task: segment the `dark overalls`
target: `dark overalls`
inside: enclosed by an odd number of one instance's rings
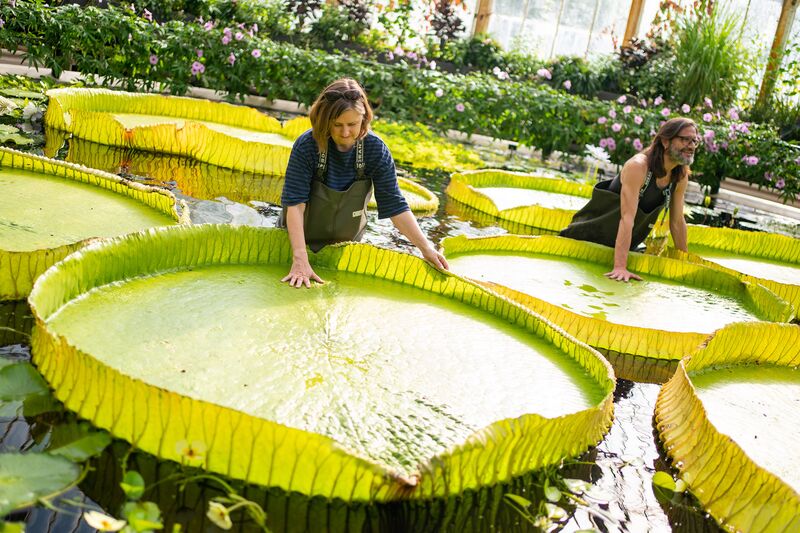
[[[355,167],[356,179],[346,190],[338,191],[327,185],[327,151],[320,152],[315,174],[312,180],[309,197],[304,213],[304,231],[306,244],[315,252],[328,244],[339,242],[360,240],[366,227],[367,217],[367,205],[372,195],[372,181],[365,175],[364,148],[364,141],[360,140],[355,143],[356,156]],[[277,226],[285,228],[286,212],[285,206]]]
[[[612,184],[621,186],[619,175],[615,178],[598,183],[593,190],[591,199],[583,208],[576,213],[568,227],[561,231],[559,235],[575,239],[593,242],[611,247],[615,246],[621,215],[620,192],[612,189]],[[644,183],[639,192],[639,202],[633,224],[630,249],[634,249],[646,239],[656,222],[665,205],[669,207],[669,200],[674,184],[670,184],[664,190],[659,190],[656,184],[656,180],[652,179],[652,173],[648,171]],[[642,201],[646,192],[650,192],[650,197],[655,196],[652,191],[647,191],[650,186],[662,193],[655,206],[644,206]]]

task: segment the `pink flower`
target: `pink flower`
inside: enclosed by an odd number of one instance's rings
[[[643,149],[643,145],[642,141],[638,138],[635,138],[632,143],[633,146],[635,150],[640,151]]]
[[[237,41],[241,41],[244,37],[244,35],[241,31],[237,32],[236,33],[234,36]]]
[[[231,38],[229,34],[224,34],[221,41],[223,45],[227,45],[231,40]]]
[[[733,120],[739,120],[739,116],[738,112],[735,108],[731,108],[728,112],[729,117]]]
[[[653,105],[657,106],[661,104],[663,102],[663,98],[659,95],[660,96],[656,97],[653,103]]]
[[[713,115],[710,113],[704,113],[702,117],[705,122],[711,122],[713,118]]]
[[[260,49],[253,49],[251,53],[252,57],[256,58],[260,58],[262,54],[261,53]]]
[[[550,71],[545,68],[541,68],[537,71],[537,75],[542,78],[544,78],[548,80],[552,79],[552,75]]]
[[[229,27],[225,27],[223,30],[223,34],[228,36],[230,37],[232,33],[232,31]]]
[[[610,151],[614,151],[616,148],[616,142],[613,138],[609,137],[608,139],[607,137],[607,146],[609,150]]]
[[[213,30],[214,24],[210,21],[209,21],[205,23],[203,27],[204,27],[205,31],[210,31],[212,28]]]
[[[711,99],[707,97],[704,98],[704,103],[706,107],[713,108],[713,103]]]
[[[708,141],[714,139],[716,135],[714,130],[706,130],[703,136],[706,141]]]
[[[405,53],[403,49],[398,45],[394,50],[394,54],[401,57],[404,56]]]
[[[236,60],[236,55],[235,57],[234,53],[230,53],[230,54],[227,59],[229,64],[232,65],[234,64]]]
[[[195,76],[197,76],[201,74],[205,71],[205,66],[201,63],[197,61],[192,62],[191,70],[191,74]]]
[[[613,108],[609,110],[608,115],[608,116],[612,118],[616,118],[617,114],[616,112]]]
[[[627,98],[626,97],[624,94],[617,99],[617,102],[621,104],[625,103]]]
[[[646,99],[641,99],[640,102],[641,107],[646,108],[648,105],[648,103]]]
[[[203,50],[199,49],[196,49],[195,52],[198,58],[202,58],[204,53]]]
[[[706,148],[709,152],[713,153],[717,153],[719,151],[719,147],[716,143],[712,142],[709,144],[707,144]]]
[[[149,58],[149,61],[151,65],[156,65],[158,62],[158,56],[154,54],[151,54]]]
[[[442,97],[444,95],[444,91],[440,88],[438,88],[434,93],[434,95],[438,98]]]
[[[151,22],[152,22],[153,19],[152,14],[149,10],[145,9],[144,8],[143,15],[141,16],[147,20]]]
[[[570,80],[567,80],[563,82],[563,85],[566,90],[570,90],[572,86],[572,84]]]
[[[661,111],[662,116],[667,117],[670,115],[671,111],[668,107],[664,107]]]
[[[607,138],[603,138],[599,140],[599,143],[598,143],[601,148],[606,148],[608,145],[608,140]]]
[[[612,131],[617,132],[619,132],[622,128],[621,124],[617,123],[614,123],[612,126]]]
[[[0,28],[3,28],[5,24],[5,23],[4,19],[0,18]]]
[[[768,181],[772,181],[774,176],[772,172],[765,172],[764,174],[764,178]]]
[[[456,111],[461,112],[465,111],[465,107],[463,103],[457,103],[455,107]]]
[[[255,22],[252,26],[250,31],[254,33],[258,33],[259,29],[257,22],[256,24]]]
[[[604,124],[606,123],[608,119],[604,116],[602,116],[598,118],[597,121],[599,124]]]
[[[778,189],[783,189],[785,186],[785,180],[782,178],[775,183],[775,188]]]
[[[795,164],[800,165],[800,157],[797,157],[799,158],[795,159]]]
[[[632,111],[632,106],[628,105],[627,104],[624,108],[623,106],[623,113],[628,114]]]
[[[687,104],[683,104],[681,107],[681,111],[685,114],[690,112],[691,111],[691,107]]]
[[[759,160],[759,158],[755,156],[744,156],[742,159],[743,162],[749,166],[752,166],[758,164]]]
[[[387,60],[389,61],[393,61],[394,59],[394,55],[392,51],[388,51],[386,54]]]
[[[642,116],[636,115],[633,120],[634,120],[635,124],[639,125],[642,124],[643,120]]]

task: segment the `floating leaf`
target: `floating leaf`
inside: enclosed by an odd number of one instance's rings
[[[139,472],[133,471],[127,471],[124,476],[122,481],[120,484],[127,498],[134,501],[139,500],[145,492],[145,483],[143,478]]]
[[[55,495],[64,490],[77,480],[80,474],[80,467],[67,459],[40,453],[0,453],[0,516],[4,516],[10,512],[33,504],[40,498]]]

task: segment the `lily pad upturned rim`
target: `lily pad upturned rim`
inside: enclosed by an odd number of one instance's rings
[[[92,288],[119,280],[193,265],[279,263],[289,265],[292,250],[283,230],[208,224],[203,226],[156,228],[88,246],[59,263],[38,280],[29,300],[37,323],[33,338],[33,359],[61,402],[94,424],[156,456],[177,461],[186,460],[176,449],[176,443],[202,441],[207,449],[205,468],[230,477],[307,494],[352,501],[380,501],[437,497],[491,485],[578,454],[599,441],[611,424],[614,381],[612,368],[596,351],[564,334],[562,330],[516,304],[458,276],[434,270],[419,258],[362,244],[345,244],[327,247],[311,257],[313,265],[375,276],[423,288],[498,314],[534,334],[548,339],[582,366],[606,394],[598,406],[551,420],[532,414],[493,423],[421,467],[418,479],[403,479],[365,459],[348,454],[331,439],[281,425],[154,387],[114,370],[47,329],[46,319],[66,302]]]
[[[177,212],[178,201],[171,192],[124,179],[116,175],[82,166],[22,152],[4,147],[0,147],[0,166],[28,171],[37,172],[102,188],[133,199],[150,207],[172,218],[178,223],[188,223],[188,208],[182,201],[181,216]],[[11,251],[0,249],[0,300],[17,300],[25,298],[30,292],[35,279],[51,265],[97,238],[91,237],[74,243],[31,251]]]
[[[732,531],[757,531],[772,532],[795,531],[800,529],[800,494],[785,482],[753,462],[742,448],[726,435],[719,432],[710,421],[692,383],[691,374],[708,368],[749,364],[784,366],[795,370],[800,363],[800,326],[769,323],[737,323],[718,330],[709,343],[681,361],[673,377],[661,387],[656,404],[654,422],[664,449],[683,479],[703,506],[723,527]]]
[[[626,379],[653,381],[654,375],[647,368],[647,360],[677,362],[704,342],[712,332],[680,333],[623,325],[583,316],[548,302],[496,284],[478,282],[520,303],[557,324],[574,337],[596,348],[620,353],[620,357],[631,356],[645,359],[643,369],[635,360],[631,372],[621,371],[620,366],[615,367],[616,373],[630,375]],[[632,252],[629,256],[629,268],[633,271],[674,280],[698,287],[724,285],[729,292],[736,292],[746,298],[770,319],[783,322],[791,320],[794,314],[790,305],[761,286],[741,281],[736,277],[697,264]],[[612,265],[614,249],[602,245],[555,236],[533,236],[504,235],[484,237],[448,237],[441,242],[446,255],[486,251],[495,252],[538,253]],[[669,376],[654,379],[660,381]]]

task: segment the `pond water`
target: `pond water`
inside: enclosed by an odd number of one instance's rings
[[[615,420],[606,438],[581,460],[568,463],[565,477],[581,477],[592,482],[593,488],[586,496],[588,506],[569,507],[570,514],[564,525],[565,532],[592,527],[602,531],[720,531],[716,524],[697,509],[688,496],[671,501],[661,501],[653,491],[651,480],[655,470],[670,470],[653,434],[652,417],[659,386],[619,380],[615,394]],[[194,196],[177,182],[165,179],[170,173],[128,175],[128,177],[165,184],[188,200],[194,221],[245,222],[274,227],[278,212],[277,206],[243,195],[243,183],[232,178],[233,187],[215,189],[212,194]],[[141,471],[148,483],[161,482],[152,493],[171,522],[186,524],[185,531],[205,530],[210,527],[204,517],[206,500],[220,493],[217,488],[207,483],[191,484],[182,492],[170,477],[176,468],[172,463],[157,461],[145,454],[135,453],[130,460],[132,465]],[[496,224],[480,224],[446,212],[443,192],[448,178],[444,173],[400,168],[400,174],[420,182],[440,197],[440,209],[435,215],[419,219],[422,230],[436,243],[445,237],[466,234],[472,236],[497,235],[507,231]],[[69,494],[72,499],[98,502],[112,513],[121,502],[118,485],[120,477],[119,461],[128,448],[118,441],[92,463],[96,468],[80,487]],[[74,420],[74,416],[62,411],[27,417],[17,413],[0,418],[0,446],[4,451],[27,449],[48,438],[54,428]],[[452,524],[452,509],[444,505],[418,511],[392,508],[375,511],[388,530],[397,530],[397,524],[416,524],[404,530],[434,531],[449,523],[451,532],[467,530]],[[73,516],[41,508],[35,508],[18,516],[26,519],[30,531],[90,531],[87,525]],[[274,520],[274,531],[292,531],[305,529],[303,525],[287,523],[293,503],[283,495],[244,486],[245,494],[262,503]],[[394,229],[389,221],[378,221],[372,212],[364,242],[417,253]],[[533,529],[504,503],[493,517],[475,517],[476,529],[491,531],[525,531]],[[24,306],[3,306],[0,310],[0,325],[9,324],[15,329],[30,328],[29,310]],[[526,495],[541,490],[541,479],[524,479],[501,490]],[[0,349],[0,356],[26,360],[29,356],[24,338]],[[201,182],[208,165],[190,162],[185,164]],[[529,162],[512,154],[513,170],[531,170]],[[339,508],[325,511],[329,520],[339,512]],[[62,159],[67,153],[66,146],[57,152]],[[443,325],[439,334],[446,337],[448,329]],[[252,529],[245,524],[236,524],[242,530]],[[226,202],[210,199],[225,196]],[[469,505],[468,497],[460,505]]]

